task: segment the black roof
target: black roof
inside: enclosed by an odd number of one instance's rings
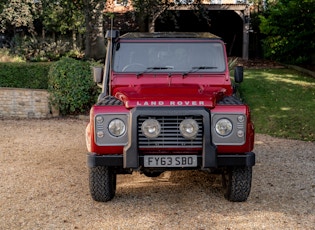
[[[119,37],[122,38],[132,39],[139,38],[196,38],[201,39],[199,38],[210,39],[221,39],[221,38],[215,35],[208,32],[155,32],[151,33],[143,32],[129,32],[131,33],[127,33]]]

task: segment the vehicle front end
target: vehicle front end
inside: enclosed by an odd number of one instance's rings
[[[90,115],[90,122],[86,130],[86,139],[88,151],[88,164],[90,172],[90,191],[94,200],[101,201],[110,201],[115,195],[117,174],[139,171],[148,176],[155,177],[168,170],[203,170],[213,173],[221,173],[225,190],[225,197],[231,201],[245,201],[249,195],[251,184],[252,167],[255,163],[255,155],[252,151],[254,143],[254,130],[248,106],[236,97],[230,78],[226,58],[224,44],[216,37],[183,37],[178,40],[178,35],[160,36],[148,39],[145,35],[135,38],[135,35],[122,37],[109,44],[108,56],[113,58],[106,61],[103,80],[103,93],[96,104],[92,107]],[[189,64],[176,67],[180,59],[175,54],[183,49],[189,53],[196,52],[195,56],[190,56]],[[165,55],[162,59],[165,63],[156,63],[159,56],[159,49]],[[209,52],[214,59],[205,60]],[[136,54],[140,49],[142,54]],[[201,56],[200,60],[194,60]]]

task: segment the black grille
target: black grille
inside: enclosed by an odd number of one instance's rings
[[[202,116],[190,116],[192,117],[186,116],[138,116],[138,147],[141,148],[202,148],[203,132],[203,120]],[[179,129],[179,125],[183,120],[189,118],[196,120],[198,124],[199,128],[198,134],[195,139],[191,140],[184,138],[181,133]],[[161,134],[156,138],[147,139],[142,132],[141,128],[142,124],[146,119],[154,119],[158,120],[161,126]]]

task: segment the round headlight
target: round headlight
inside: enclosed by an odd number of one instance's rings
[[[223,118],[225,119],[222,119],[218,120],[215,126],[215,129],[218,135],[219,134],[221,136],[226,136],[230,134],[231,134],[233,127],[233,126],[230,120]]]
[[[147,138],[156,138],[160,134],[161,128],[160,123],[155,119],[146,119],[142,124],[142,128],[141,126],[142,132]]]
[[[191,119],[184,119],[180,124],[180,131],[184,138],[185,137],[187,139],[193,139],[197,136],[199,128],[198,124],[195,120]]]
[[[114,119],[111,121],[110,122],[108,126],[108,130],[110,134],[116,137],[122,136],[125,132],[126,130],[126,126],[124,122],[122,120],[118,119]]]

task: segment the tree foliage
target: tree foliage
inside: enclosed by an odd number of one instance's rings
[[[67,51],[80,55],[81,49],[85,48],[85,54],[86,58],[99,60],[105,57],[105,47],[103,23],[103,13],[105,5],[105,0],[65,0],[61,1],[57,0],[0,0],[0,32],[5,33],[15,40],[19,41],[18,46],[23,46],[23,50],[26,46],[35,47],[45,47],[47,42],[51,43],[51,38],[46,38],[46,33],[52,37],[53,43],[60,42],[55,35],[71,37],[72,50]],[[16,31],[27,31],[33,36],[32,40],[25,38],[23,33],[16,34]],[[41,26],[41,39],[35,36],[38,29],[33,25],[36,23]],[[12,52],[17,52],[16,46]],[[26,51],[23,53],[35,53]],[[29,44],[23,45],[24,41]],[[85,38],[84,46],[82,41]]]
[[[42,4],[43,10],[42,17],[43,23],[46,29],[49,29],[58,32],[65,33],[69,31],[76,31],[80,33],[84,33],[84,18],[82,1],[60,1],[42,0]]]
[[[9,28],[14,35],[15,33],[17,28],[27,28],[29,33],[34,34],[34,21],[38,16],[38,14],[36,4],[34,0],[11,0],[9,1],[2,1],[0,2],[1,4],[0,8],[2,8],[0,15],[1,24],[0,25],[1,31],[3,32]]]
[[[315,4],[314,0],[280,0],[275,4],[269,8],[265,16],[260,16],[261,23],[260,28],[261,32],[266,35],[265,39],[263,40],[263,44],[266,57],[283,62],[297,64],[310,64],[312,55],[315,53]]]

